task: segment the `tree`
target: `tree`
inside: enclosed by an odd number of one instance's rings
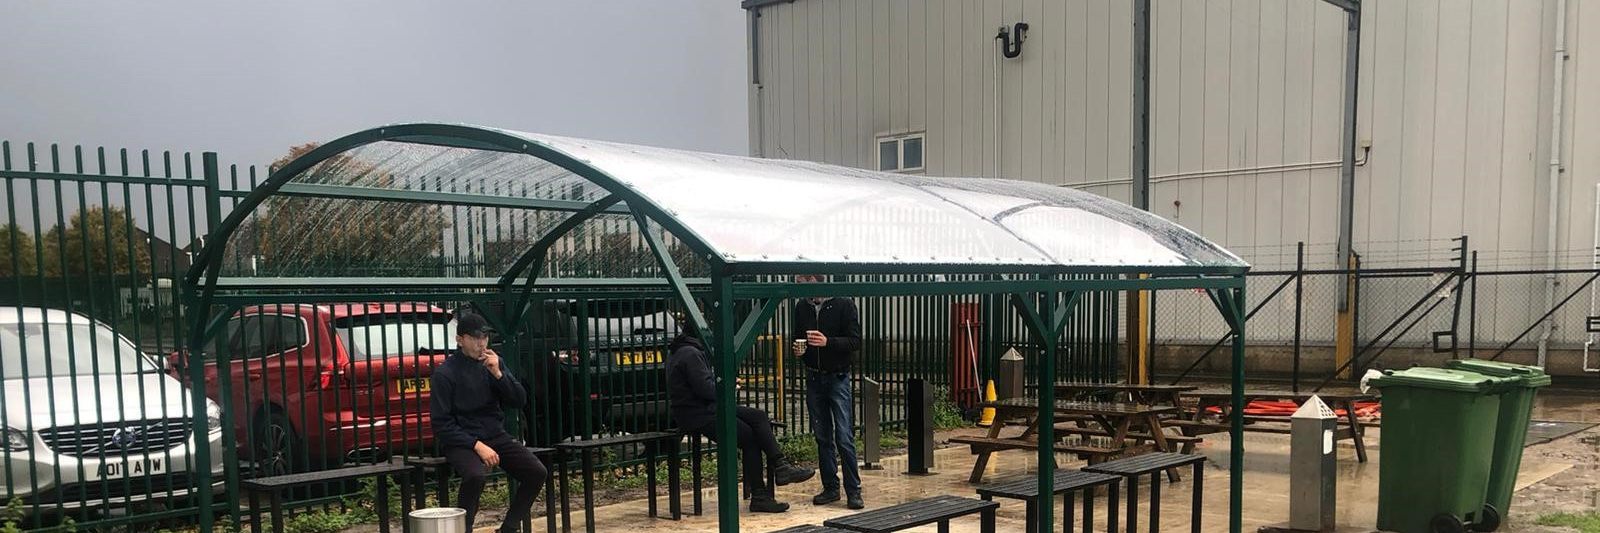
[[[36,252],[36,246],[34,237],[14,224],[7,224],[0,227],[0,277],[6,277],[22,275],[38,275]]]
[[[438,275],[444,233],[452,224],[443,209],[436,205],[381,201],[275,196],[235,233],[236,249],[254,249],[267,275],[309,276],[328,275]],[[308,169],[297,177],[295,181],[380,188],[397,188],[396,178],[365,162],[341,155]],[[288,154],[273,163],[274,170],[316,148],[316,142],[291,147]]]
[[[64,234],[59,225],[46,232],[43,242],[46,274],[51,276],[116,275],[134,274],[142,277],[150,272],[150,260],[147,243],[137,236],[126,210],[115,206],[92,206],[73,215]]]

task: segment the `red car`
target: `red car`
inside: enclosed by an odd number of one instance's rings
[[[231,409],[242,459],[254,460],[261,476],[311,470],[321,466],[423,450],[431,451],[434,444],[429,413],[429,379],[431,372],[455,347],[453,316],[447,310],[422,304],[396,303],[260,305],[248,307],[237,313],[206,351],[205,377],[207,394],[217,401],[222,395],[217,356],[227,345]],[[183,357],[175,353],[168,368],[186,378]]]

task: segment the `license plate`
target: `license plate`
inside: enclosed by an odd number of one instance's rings
[[[616,364],[620,366],[630,365],[653,364],[661,362],[661,351],[644,351],[642,352],[625,352],[614,354]]]
[[[431,384],[429,378],[415,378],[413,379],[401,379],[396,381],[396,388],[403,394],[411,394],[431,391]]]
[[[114,479],[132,477],[140,477],[165,473],[167,468],[166,458],[148,458],[146,459],[131,459],[121,460],[109,459],[96,469],[94,479]]]

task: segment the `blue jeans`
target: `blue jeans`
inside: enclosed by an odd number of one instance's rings
[[[807,404],[810,412],[812,428],[818,447],[820,479],[825,490],[839,490],[840,484],[837,472],[842,466],[844,478],[844,490],[846,494],[859,495],[861,490],[853,428],[853,395],[849,373],[824,373],[807,370]]]

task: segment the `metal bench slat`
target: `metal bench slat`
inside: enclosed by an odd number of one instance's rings
[[[277,489],[318,482],[344,480],[369,476],[405,473],[411,470],[411,466],[394,463],[350,467],[321,471],[247,479],[241,481],[241,485],[246,488],[257,489]]]
[[[1083,471],[1128,476],[1137,476],[1204,461],[1205,457],[1201,455],[1192,455],[1164,452],[1156,452],[1139,455],[1084,467]]]
[[[944,495],[828,520],[824,522],[824,526],[868,533],[883,533],[905,529],[938,522],[987,510],[996,508],[1000,505],[996,502],[947,495]]]
[[[1116,475],[1079,471],[1058,471],[1054,477],[1054,492],[1057,494],[1120,481],[1121,476]],[[979,487],[975,490],[981,495],[985,495],[1023,499],[1038,498],[1039,492],[1037,476],[1028,476],[1023,478]]]

